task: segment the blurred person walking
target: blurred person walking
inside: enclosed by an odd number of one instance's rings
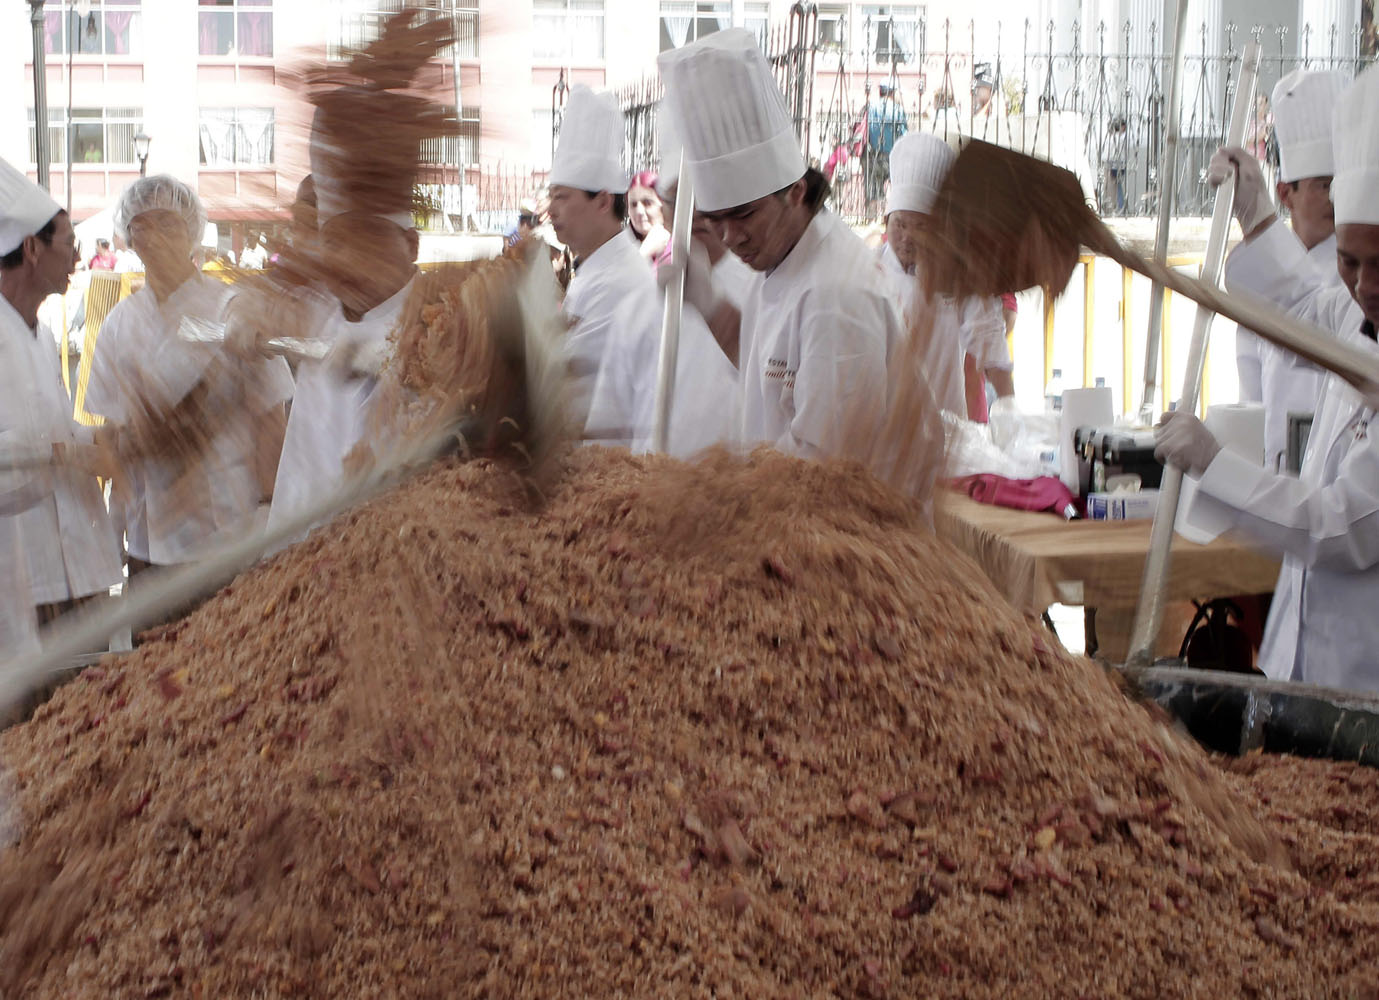
[[[220,344],[187,342],[177,330],[185,317],[222,323],[235,289],[196,268],[193,256],[207,222],[202,205],[190,187],[167,174],[137,179],[123,191],[114,208],[115,229],[145,261],[145,285],[115,307],[106,318],[93,360],[86,409],[105,418],[116,434],[123,473],[110,503],[124,529],[131,577],[149,566],[187,563],[217,545],[234,539],[251,524],[258,506],[269,497],[285,430],[285,405],[294,391],[291,375],[283,359],[239,359]]]

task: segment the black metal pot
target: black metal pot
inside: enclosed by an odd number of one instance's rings
[[[1237,756],[1254,750],[1358,762],[1379,768],[1379,697],[1313,685],[1274,681],[1261,677],[1172,666],[1125,670],[1126,677],[1144,696],[1166,708],[1206,749]]]

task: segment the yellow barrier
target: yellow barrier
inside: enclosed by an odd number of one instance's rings
[[[1118,313],[1121,325],[1122,375],[1122,412],[1132,413],[1137,403],[1134,393],[1138,383],[1135,377],[1132,291],[1134,272],[1121,266],[1121,299]],[[1082,385],[1091,385],[1094,380],[1094,347],[1096,328],[1095,278],[1098,259],[1096,255],[1085,253],[1079,256],[1083,280],[1082,365]],[[1160,354],[1160,385],[1166,399],[1172,397],[1173,350],[1172,293],[1165,289]],[[1046,298],[1043,313],[1043,353],[1044,385],[1051,381],[1055,348],[1056,303]],[[1202,255],[1179,255],[1167,258],[1167,265],[1177,268],[1193,268],[1200,274]],[[1204,417],[1209,394],[1210,342],[1199,401],[1199,409]]]

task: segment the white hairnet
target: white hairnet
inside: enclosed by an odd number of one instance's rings
[[[140,214],[161,209],[175,212],[185,220],[192,246],[200,245],[207,221],[204,209],[198,197],[188,185],[166,173],[138,179],[126,187],[117,201],[113,211],[114,230],[124,240],[128,240],[130,222]]]

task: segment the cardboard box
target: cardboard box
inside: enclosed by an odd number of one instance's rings
[[[1159,493],[1156,488],[1137,492],[1091,493],[1086,498],[1087,518],[1093,520],[1119,520],[1152,519],[1156,511]]]

